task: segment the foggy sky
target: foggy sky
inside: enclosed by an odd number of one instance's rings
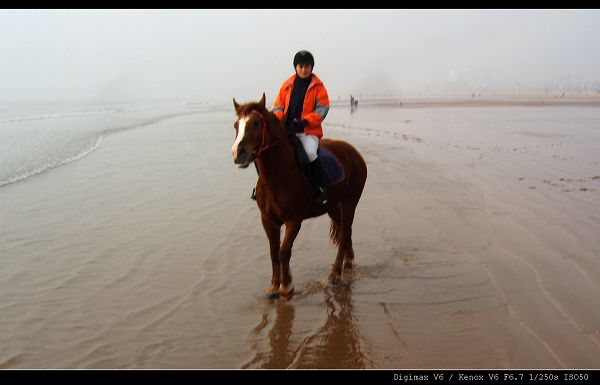
[[[189,100],[257,100],[263,92],[267,92],[267,102],[271,104],[282,82],[293,73],[292,58],[299,49],[308,49],[315,57],[315,73],[324,81],[332,99],[352,93],[390,92],[395,93],[428,92],[445,92],[455,87],[499,89],[512,87],[516,84],[531,86],[549,82],[600,82],[600,10],[208,10],[0,10],[0,101],[119,100],[154,98]]]

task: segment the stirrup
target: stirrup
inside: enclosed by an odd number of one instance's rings
[[[256,188],[253,188],[253,190],[250,198],[253,200],[256,200]]]
[[[327,194],[325,189],[321,187],[319,187],[315,197],[314,199],[315,203],[322,205],[324,205],[327,203],[328,197],[327,199]]]

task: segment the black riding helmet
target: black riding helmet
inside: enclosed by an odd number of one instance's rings
[[[300,50],[302,51],[297,52],[294,58],[293,62],[294,68],[299,64],[310,64],[314,69],[314,60],[313,55],[309,52],[305,50]]]

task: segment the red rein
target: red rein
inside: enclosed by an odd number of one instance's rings
[[[267,145],[265,144],[266,140],[267,130],[267,126],[266,128],[267,121],[264,115],[259,112],[255,110],[254,111],[260,116],[262,123],[262,139],[261,144],[257,151],[257,158],[261,156],[262,153],[268,149],[276,144],[279,140],[280,139],[278,139],[271,143]]]

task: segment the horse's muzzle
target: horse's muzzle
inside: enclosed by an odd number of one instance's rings
[[[244,149],[244,147],[240,145],[237,149],[238,150],[233,153],[234,162],[238,167],[239,168],[246,168],[255,159],[256,155],[254,152],[248,152],[248,151]]]

